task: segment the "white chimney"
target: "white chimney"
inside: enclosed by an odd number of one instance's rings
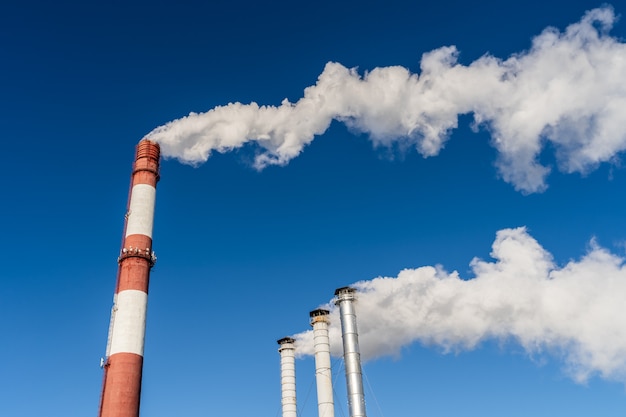
[[[281,362],[281,369],[282,417],[297,417],[296,398],[295,371],[295,339],[288,337],[277,340],[277,342],[280,346],[278,350],[280,354]]]
[[[318,411],[319,417],[334,417],[334,407],[331,368],[331,361],[329,335],[328,327],[330,322],[328,316],[330,311],[322,309],[317,309],[310,312],[311,324],[314,334],[314,342],[316,377],[318,405]]]

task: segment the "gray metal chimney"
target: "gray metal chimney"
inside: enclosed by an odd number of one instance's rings
[[[281,360],[281,369],[282,417],[297,417],[296,398],[295,371],[295,339],[288,337],[277,340],[277,342],[280,346],[278,350]]]
[[[335,304],[339,306],[341,322],[345,367],[347,386],[350,417],[366,417],[364,393],[363,389],[362,374],[359,349],[356,317],[354,305],[356,289],[349,287],[342,287],[335,291],[336,300]]]
[[[328,327],[330,322],[328,316],[330,311],[322,309],[317,309],[310,312],[311,324],[314,334],[314,344],[318,408],[319,417],[334,417],[334,407],[331,368],[331,359]]]

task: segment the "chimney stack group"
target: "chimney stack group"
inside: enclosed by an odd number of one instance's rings
[[[342,335],[349,410],[349,417],[366,417],[361,365],[358,338],[356,313],[354,303],[356,299],[356,289],[349,287],[343,287],[335,290],[335,304],[339,307]],[[324,309],[317,309],[310,312],[310,323],[313,328],[316,377],[319,417],[334,417],[334,407],[331,366],[329,330],[329,311]],[[295,340],[291,338],[278,339],[281,367],[282,417],[297,417],[295,377]]]

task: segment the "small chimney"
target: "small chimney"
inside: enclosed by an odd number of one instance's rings
[[[330,311],[322,309],[317,309],[310,312],[311,324],[314,334],[314,342],[316,377],[318,405],[318,411],[319,417],[334,417],[334,407],[332,383],[330,347],[328,327],[330,322],[328,316]]]
[[[278,350],[281,358],[281,369],[282,417],[297,417],[296,398],[295,371],[295,339],[288,337],[277,340],[277,342],[280,346]]]
[[[339,306],[341,322],[345,367],[347,386],[350,417],[366,417],[364,396],[358,339],[357,324],[354,303],[356,289],[349,287],[343,287],[335,290],[335,304]]]

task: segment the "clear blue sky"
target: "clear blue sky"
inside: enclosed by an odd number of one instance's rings
[[[0,6],[0,187],[3,196],[0,208],[0,416],[96,416],[103,374],[98,364],[105,350],[134,146],[147,132],[171,120],[232,102],[279,105],[285,97],[295,103],[331,60],[364,73],[378,67],[401,65],[418,74],[423,53],[454,44],[460,52],[458,61],[466,66],[487,53],[503,59],[530,48],[532,39],[549,25],[561,31],[601,3],[590,1],[555,0],[522,2],[442,0],[421,5],[413,1],[222,2],[218,1],[13,2]],[[468,280],[475,274],[469,263],[476,257],[489,261],[497,231],[524,226],[560,267],[587,254],[592,241],[619,257],[625,257],[626,227],[625,173],[620,152],[585,175],[560,173],[551,144],[539,155],[542,163],[552,168],[544,193],[521,193],[500,177],[489,129],[471,130],[472,116],[464,115],[437,157],[425,158],[414,150],[374,148],[367,134],[356,133],[336,122],[287,165],[255,170],[250,163],[256,149],[250,146],[214,156],[198,168],[165,159],[158,188],[153,247],[159,259],[151,275],[141,408],[143,416],[280,416],[280,377],[276,340],[308,329],[308,312],[331,299],[335,288],[380,276],[395,277],[403,269],[438,264]],[[528,352],[513,338],[483,340],[473,349],[445,353],[441,346],[419,341],[402,347],[401,352],[364,363],[369,416],[623,416],[626,409],[625,378],[592,376],[583,384],[571,379],[563,352]],[[303,417],[317,415],[312,358],[297,361],[298,405]],[[347,416],[344,376],[336,359],[336,416]],[[626,39],[626,22],[618,20],[609,35]],[[614,3],[616,15],[626,13],[622,4]]]

